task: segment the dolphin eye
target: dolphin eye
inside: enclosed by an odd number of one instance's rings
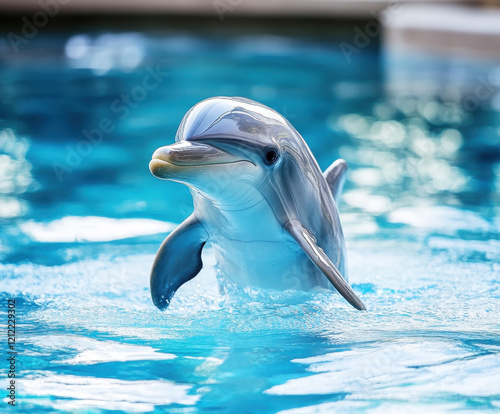
[[[277,161],[278,157],[278,152],[274,149],[268,149],[265,155],[265,160],[267,165],[271,165],[275,163]]]

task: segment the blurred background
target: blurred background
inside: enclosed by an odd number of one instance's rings
[[[258,100],[288,117],[310,145],[323,169],[341,155],[353,166],[344,201],[357,212],[383,217],[398,206],[417,204],[463,204],[473,208],[494,209],[498,203],[500,79],[500,12],[497,2],[340,0],[303,1],[217,0],[157,1],[2,0],[0,4],[2,36],[0,40],[0,118],[2,134],[0,217],[51,220],[63,216],[147,217],[180,222],[189,209],[189,193],[180,186],[155,180],[146,169],[154,148],[171,143],[183,114],[198,101],[216,95],[243,96]],[[165,212],[167,202],[176,208]]]
[[[338,412],[498,412],[500,257],[500,1],[253,0],[0,0],[0,297],[17,297],[22,353],[19,360],[22,412],[281,412],[285,413]],[[339,207],[347,244],[350,281],[371,311],[354,314],[336,295],[264,294],[226,302],[217,293],[210,248],[205,249],[207,269],[179,290],[168,312],[162,315],[150,302],[148,274],[156,251],[166,234],[192,212],[192,199],[187,187],[153,178],[147,167],[155,148],[173,143],[177,128],[186,111],[202,99],[218,95],[241,96],[260,101],[284,115],[304,137],[323,170],[341,156],[351,166]]]
[[[287,116],[308,142],[323,168],[340,155],[354,166],[345,201],[350,206],[378,214],[387,213],[397,204],[426,203],[428,197],[440,202],[489,208],[498,204],[499,110],[500,11],[497,2],[417,1],[252,1],[248,0],[130,1],[4,0],[0,3],[2,29],[0,70],[2,141],[2,189],[0,215],[5,218],[28,217],[49,219],[67,215],[94,215],[112,217],[144,216],[180,222],[187,208],[165,213],[165,203],[189,203],[188,192],[153,179],[146,169],[153,149],[171,142],[183,114],[196,102],[215,95],[245,96],[262,102]]]

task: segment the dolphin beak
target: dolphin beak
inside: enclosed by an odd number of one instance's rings
[[[204,143],[182,141],[171,145],[158,148],[153,154],[149,167],[152,174],[157,177],[163,179],[169,179],[177,177],[179,174],[183,175],[187,172],[200,167],[214,165],[227,164],[241,161],[241,159],[224,151]]]

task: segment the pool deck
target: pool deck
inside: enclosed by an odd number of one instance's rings
[[[0,0],[0,16],[5,17],[20,16],[38,27],[44,26],[50,18],[80,15],[99,16],[112,22],[113,16],[162,16],[177,18],[177,16],[202,16],[222,22],[238,17],[299,18],[343,19],[348,22],[353,19],[369,21],[378,20],[382,26],[383,45],[388,53],[404,51],[428,52],[453,56],[466,56],[498,60],[500,56],[500,0],[297,0],[83,0]]]
[[[403,7],[388,20],[384,32],[384,44],[388,52],[428,52],[448,56],[466,56],[490,60],[500,60],[500,8],[473,7],[464,5],[422,5],[408,4]]]
[[[500,63],[500,8],[474,7],[462,5],[407,5],[398,14],[387,20],[383,30],[384,70],[386,81],[386,92],[390,95],[404,93],[435,95],[444,94],[450,99],[457,99],[459,88],[464,95],[461,105],[475,108],[500,92],[500,84],[497,67]]]
[[[402,0],[398,1],[378,0],[167,0],[163,1],[159,0],[53,0],[1,0],[0,5],[0,11],[4,13],[34,13],[42,9],[41,4],[57,2],[60,6],[58,12],[62,14],[130,14],[146,14],[159,13],[163,14],[212,15],[221,19],[231,16],[327,17],[373,18],[381,11],[395,4],[405,5],[412,4],[470,3],[472,1],[462,0]]]

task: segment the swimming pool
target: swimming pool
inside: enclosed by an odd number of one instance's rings
[[[499,66],[459,65],[454,78],[440,82],[450,71],[439,59],[398,56],[396,61],[385,61],[376,42],[346,59],[337,44],[350,41],[350,32],[325,36],[291,35],[268,30],[231,34],[175,29],[158,32],[42,32],[15,55],[3,37],[0,75],[0,203],[1,311],[6,315],[8,299],[16,299],[16,413],[70,412],[93,413],[110,412],[279,412],[288,414],[318,412],[498,412],[500,408],[500,221]],[[340,156],[351,165],[340,208],[347,244],[350,282],[370,310],[356,313],[338,294],[246,290],[237,296],[221,296],[216,286],[210,249],[205,252],[203,273],[180,289],[167,312],[161,313],[151,304],[148,274],[157,249],[166,234],[192,211],[191,195],[183,185],[156,180],[147,170],[151,154],[158,146],[170,144],[183,114],[199,100],[216,95],[243,96],[263,102],[285,115],[305,138],[323,169]],[[476,93],[483,79],[490,94]],[[3,382],[9,368],[4,361],[0,367]]]

